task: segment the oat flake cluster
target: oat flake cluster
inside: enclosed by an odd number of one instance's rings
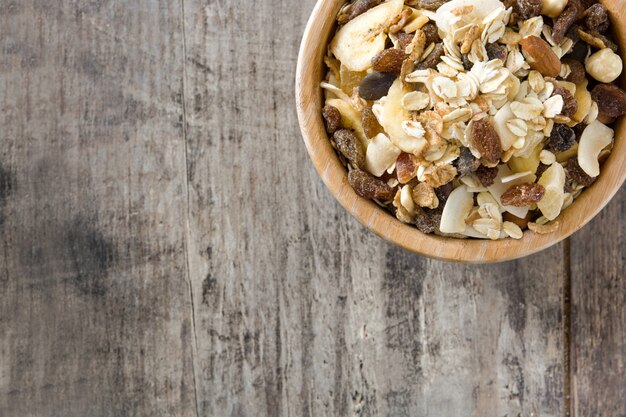
[[[546,234],[558,230],[558,217],[600,174],[600,167],[613,147],[614,131],[608,126],[626,113],[626,93],[613,83],[622,73],[623,65],[617,47],[610,37],[610,18],[606,8],[594,0],[355,0],[346,4],[338,13],[338,28],[329,46],[325,62],[330,71],[321,86],[326,94],[323,116],[334,147],[349,170],[348,180],[357,193],[391,210],[400,221],[414,225],[423,232],[453,237],[487,239],[522,238],[525,230]]]

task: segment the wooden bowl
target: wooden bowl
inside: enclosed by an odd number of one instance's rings
[[[347,182],[347,170],[340,162],[328,138],[321,115],[323,94],[319,86],[326,72],[323,62],[329,40],[335,29],[335,17],[346,0],[318,0],[305,31],[299,54],[296,78],[296,97],[298,116],[304,140],[314,166],[324,182],[341,205],[365,226],[386,240],[414,253],[442,260],[475,263],[492,263],[516,259],[541,251],[565,239],[580,229],[602,210],[617,192],[626,179],[626,120],[622,117],[616,128],[615,146],[609,159],[603,164],[600,177],[593,186],[583,192],[579,198],[559,216],[559,230],[551,234],[540,235],[527,231],[521,240],[508,239],[499,241],[488,241],[469,239],[456,239],[423,234],[414,227],[400,222],[392,215],[371,201],[359,197]],[[602,1],[611,13],[615,36],[620,45],[623,59],[626,48],[626,11],[622,0]]]

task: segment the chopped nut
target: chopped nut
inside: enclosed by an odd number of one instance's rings
[[[586,69],[589,74],[597,80],[603,83],[610,83],[616,80],[621,75],[623,68],[623,63],[621,57],[613,52],[611,49],[606,48],[597,52],[589,57],[586,62]]]
[[[537,234],[541,234],[541,235],[553,233],[559,229],[560,225],[558,221],[557,221],[543,225],[533,222],[528,223],[528,228],[532,231]]]
[[[526,36],[521,42],[523,52],[527,59],[529,65],[534,69],[538,71],[544,76],[556,78],[560,74],[561,66],[561,62],[559,58],[554,52],[548,43],[542,39],[536,36]]]
[[[438,188],[452,181],[457,175],[457,171],[455,167],[451,165],[445,165],[437,167],[432,173],[425,175],[425,182],[429,184],[433,188]]]
[[[439,201],[435,192],[433,188],[428,184],[423,182],[415,186],[412,191],[412,195],[413,199],[418,206],[432,209],[436,209],[439,205]]]

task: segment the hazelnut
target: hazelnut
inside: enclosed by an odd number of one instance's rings
[[[562,12],[568,4],[568,0],[543,0],[543,4],[541,14],[553,18],[557,18]]]
[[[616,80],[621,75],[623,68],[623,64],[622,59],[609,48],[605,48],[590,56],[585,63],[587,72],[595,79],[603,83],[610,83]]]

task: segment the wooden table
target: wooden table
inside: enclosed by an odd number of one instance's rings
[[[507,264],[479,267],[436,262],[401,251],[371,234],[340,209],[313,170],[301,141],[294,108],[294,72],[300,37],[314,1],[270,0],[255,2],[236,0],[0,0],[0,417],[263,416],[543,416],[622,417],[626,415],[625,191],[590,225],[567,242],[534,257]]]

